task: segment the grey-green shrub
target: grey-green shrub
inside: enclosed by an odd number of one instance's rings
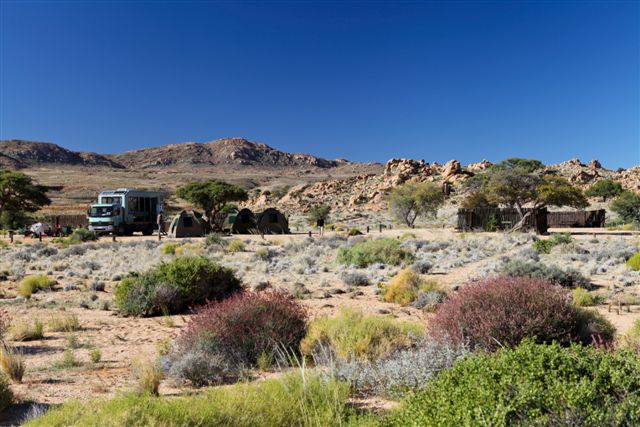
[[[549,266],[539,262],[529,262],[518,259],[514,259],[509,261],[502,267],[501,271],[504,275],[514,277],[521,276],[546,279],[565,288],[572,288],[581,287],[587,289],[591,289],[591,284],[590,280],[577,270],[569,268],[563,270],[559,267],[553,265]]]
[[[223,299],[243,289],[241,284],[231,269],[222,266],[204,257],[184,256],[175,259],[170,262],[163,262],[151,270],[141,274],[131,275],[121,281],[114,290],[115,304],[124,315],[149,316],[170,313],[179,313],[190,307],[210,301]]]
[[[385,238],[380,239],[362,240],[350,246],[339,248],[337,256],[337,262],[346,265],[353,265],[362,268],[375,263],[380,263],[392,265],[399,265],[403,263],[409,263],[413,261],[415,255],[400,247],[400,241],[395,239]]]

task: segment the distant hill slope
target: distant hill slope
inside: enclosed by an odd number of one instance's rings
[[[242,138],[224,138],[205,143],[189,142],[173,144],[127,152],[112,156],[115,161],[128,167],[152,167],[178,165],[223,165],[227,164],[268,167],[307,167],[330,168],[341,166],[350,163],[344,160],[329,160],[306,154],[293,154],[280,151],[263,144],[252,142]]]
[[[75,152],[51,143],[27,141],[21,140],[0,140],[0,166],[16,169],[42,164],[78,165],[89,166],[105,166],[115,168],[123,168],[122,165],[112,160],[106,156],[94,153],[82,152]]]
[[[172,144],[148,148],[111,155],[72,151],[51,143],[16,140],[0,140],[0,166],[15,169],[42,164],[101,166],[116,168],[147,168],[191,166],[198,165],[208,166],[229,165],[266,167],[315,168],[327,169],[352,164],[346,160],[329,160],[306,154],[294,154],[280,151],[264,144],[252,142],[242,138],[226,138],[204,143],[192,142]]]

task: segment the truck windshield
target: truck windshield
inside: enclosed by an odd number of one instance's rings
[[[113,210],[113,208],[109,206],[110,207],[91,207],[89,210],[89,216],[92,217],[108,217],[112,216]]]

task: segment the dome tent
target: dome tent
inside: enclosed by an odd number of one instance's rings
[[[183,210],[176,215],[175,215],[171,222],[167,233],[172,237],[180,238],[181,237],[203,237],[207,229],[207,225],[200,214],[194,211],[189,211]]]
[[[290,234],[290,232],[287,219],[283,213],[274,208],[269,208],[257,215],[257,221],[256,221],[258,230],[263,234]]]

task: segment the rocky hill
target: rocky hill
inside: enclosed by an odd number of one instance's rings
[[[350,163],[345,160],[328,160],[306,154],[293,154],[280,151],[261,143],[252,142],[242,138],[225,138],[203,143],[190,142],[168,145],[126,152],[112,157],[117,162],[128,167],[148,168],[152,167],[178,165],[234,165],[272,167],[306,167],[329,168],[341,166]]]
[[[493,164],[486,159],[463,167],[458,160],[451,160],[443,165],[408,159],[392,159],[387,162],[382,173],[361,175],[339,180],[327,180],[309,184],[302,184],[292,187],[282,198],[277,199],[268,191],[262,193],[251,202],[257,208],[264,207],[276,204],[292,211],[305,211],[314,206],[327,205],[336,211],[353,212],[360,210],[380,210],[385,208],[384,199],[390,190],[399,185],[408,182],[434,182],[447,187],[454,197],[464,195],[466,190],[463,184],[470,177],[477,173],[482,173]],[[640,192],[640,166],[625,170],[615,171],[603,168],[596,159],[584,165],[578,158],[561,163],[547,166],[546,170],[555,172],[581,188],[586,188],[601,179],[612,179],[620,182],[625,189]]]
[[[21,140],[0,140],[0,166],[12,169],[18,169],[41,164],[79,165],[86,166],[105,166],[115,168],[122,168],[123,166],[105,156],[94,153],[72,151],[51,143],[27,141]]]
[[[203,143],[187,142],[142,149],[113,155],[103,155],[92,153],[71,151],[52,143],[37,142],[18,140],[0,140],[0,167],[16,169],[42,164],[76,165],[89,166],[104,166],[114,168],[133,168],[138,169],[153,168],[234,165],[239,166],[251,166],[267,168],[317,168],[326,169],[349,165],[348,160],[329,160],[306,154],[293,154],[277,150],[265,144],[256,143],[240,138],[226,138]]]

